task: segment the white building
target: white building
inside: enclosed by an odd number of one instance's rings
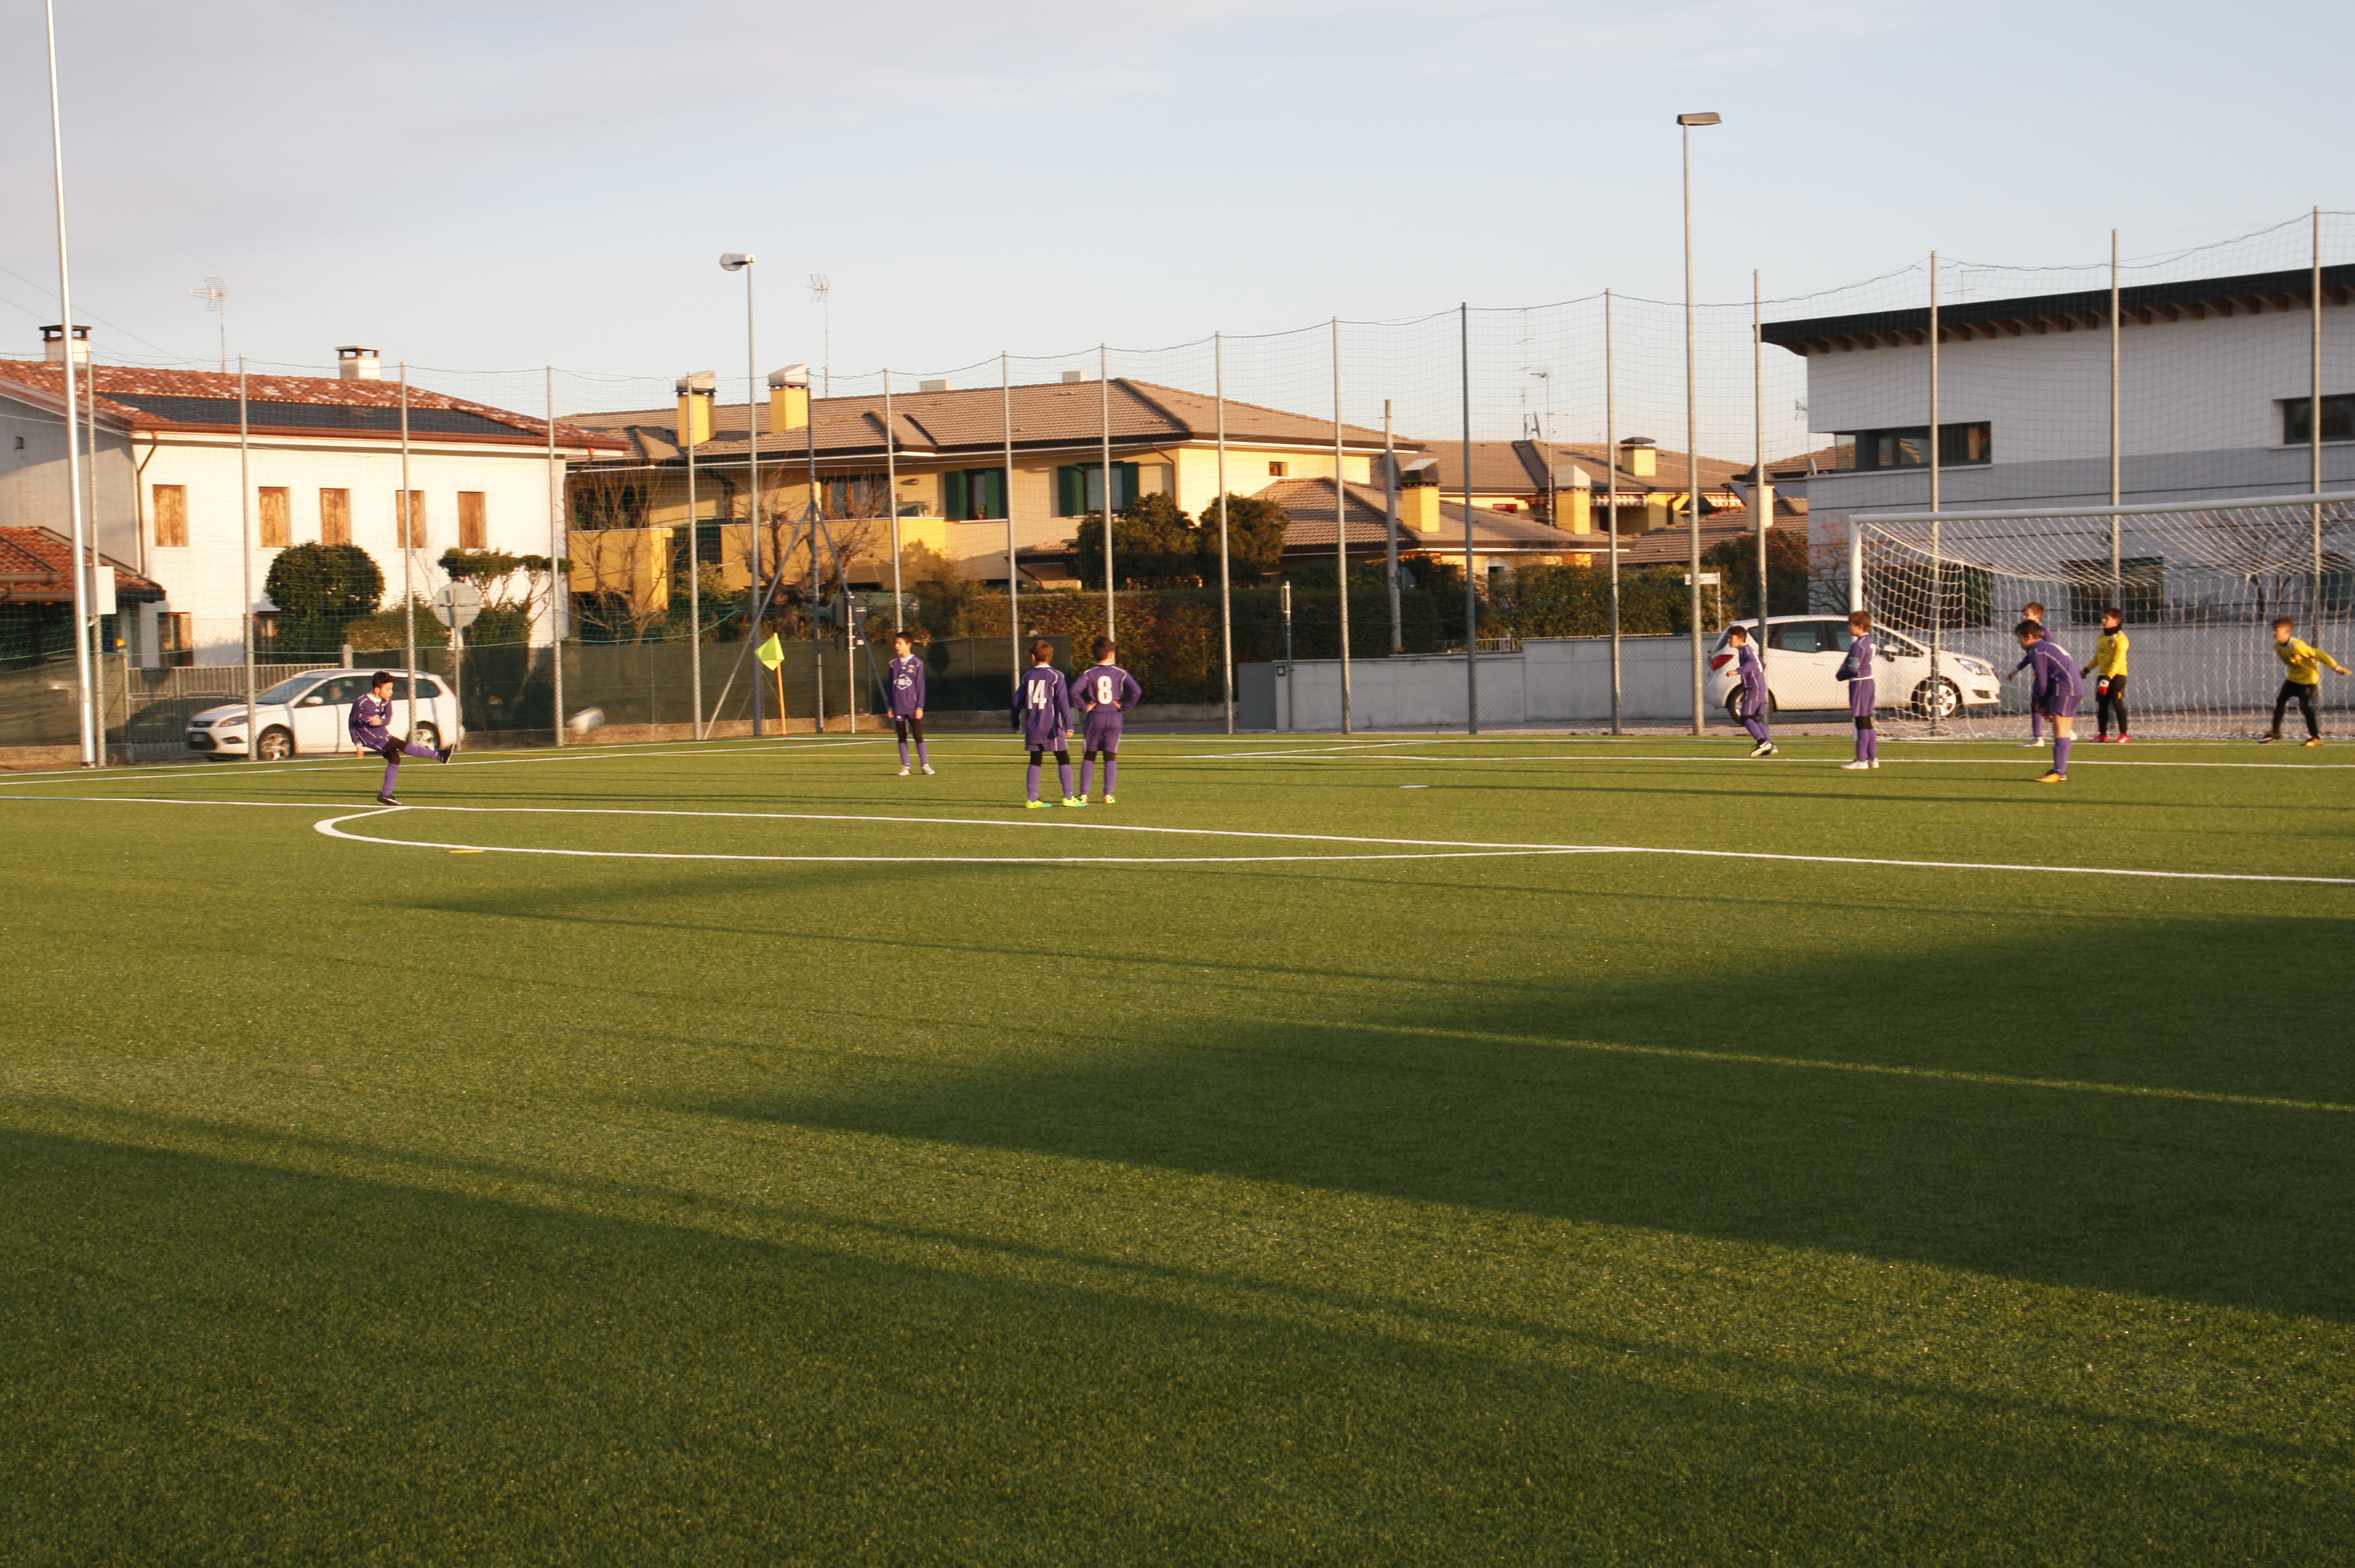
[[[94,431],[93,510],[99,549],[163,586],[169,598],[119,619],[118,635],[133,663],[233,664],[242,658],[245,612],[275,612],[261,590],[278,549],[309,541],[357,544],[376,560],[387,581],[386,606],[399,603],[404,575],[421,596],[445,581],[436,562],[451,547],[545,555],[560,552],[550,513],[566,464],[625,448],[618,438],[558,424],[552,457],[547,421],[417,388],[407,389],[407,472],[416,526],[406,542],[398,538],[403,471],[402,388],[381,379],[376,349],[340,348],[341,379],[253,375],[245,381],[247,437],[240,442],[240,377],[235,374],[89,365],[77,343],[80,384]],[[69,528],[62,419],[64,334],[51,327],[43,361],[0,361],[0,526]],[[244,590],[250,528],[252,596]],[[549,635],[544,613],[536,619],[534,641]]]
[[[2312,372],[2311,272],[2303,270],[2124,288],[2119,310],[2121,498],[2126,504],[2307,492],[2310,478],[2307,411]],[[1942,493],[1944,507],[2064,507],[2109,504],[2111,336],[2108,290],[1941,305],[1938,323]],[[1802,483],[1819,525],[1854,512],[1927,507],[1931,323],[1927,307],[1767,324],[1764,339],[1806,357],[1810,425],[1839,433],[1838,457],[1811,475],[1777,472],[1786,487]],[[2337,265],[2322,273],[2324,489],[2355,488],[2355,265]]]

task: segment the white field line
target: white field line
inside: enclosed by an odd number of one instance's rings
[[[731,753],[815,751],[877,744],[876,739],[865,739],[794,743],[782,741],[760,746],[705,747],[689,751],[641,751],[620,747],[570,750],[542,755],[506,757],[463,753],[450,765],[477,766],[677,756],[696,757]],[[227,780],[237,775],[225,770],[227,764],[208,763],[188,768],[131,766],[103,770],[77,769],[28,772],[0,778],[0,785],[53,782],[60,778],[90,779],[120,776],[156,782],[208,777]],[[381,760],[361,757],[293,763],[270,763],[265,777],[283,777],[291,774],[365,771],[381,767]]]
[[[794,857],[548,849],[375,838],[338,832],[334,824],[381,815],[389,810],[476,815],[613,816],[1014,828],[1219,837],[1356,845],[1469,855],[1614,854],[1929,869],[2124,877],[2137,879],[2355,886],[2355,878],[2187,871],[1998,862],[1963,862],[1643,846],[1423,839],[1077,821],[882,816],[870,814],[723,812],[648,808],[437,806],[372,807],[314,825],[329,836],[392,845],[594,858],[685,859],[723,860],[814,859],[878,862],[924,859],[928,864],[972,859],[977,863],[1016,863],[960,857]],[[18,800],[53,800],[82,803],[274,806],[306,803],[263,801],[193,801],[172,797],[80,796],[19,796]],[[1100,858],[1123,863],[1164,863],[1160,858]],[[1341,857],[1270,856],[1264,859],[1337,859]],[[1051,857],[1039,863],[1060,863],[1090,858]],[[350,803],[307,803],[332,807]]]
[[[1625,762],[1649,762],[1753,765],[1787,768],[1795,763],[1813,763],[1828,767],[1841,760],[1834,754],[1820,758],[1753,759],[1745,754],[1715,756],[1632,753],[1585,755],[1534,754],[1519,756],[1413,756],[1387,753],[1369,759],[1375,763],[1475,763],[1540,762],[1571,764],[1595,764]],[[2178,762],[2072,755],[2071,766],[2101,767],[2231,768],[2266,771],[2329,771],[2355,764]],[[1882,759],[1893,765],[1971,765],[2026,767],[2032,761],[2013,758],[1889,757]],[[1244,758],[1290,756],[1305,762],[1327,763],[1350,761],[1348,756],[1305,753],[1195,753],[1160,760],[1233,760],[1239,755]]]

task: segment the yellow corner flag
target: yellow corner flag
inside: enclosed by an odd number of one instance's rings
[[[774,671],[783,662],[783,651],[778,635],[773,634],[756,651],[756,656],[763,666]]]

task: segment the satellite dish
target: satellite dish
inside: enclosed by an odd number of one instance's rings
[[[434,592],[431,603],[432,612],[437,620],[451,630],[462,630],[471,625],[478,617],[485,603],[479,587],[468,582],[450,582]]]

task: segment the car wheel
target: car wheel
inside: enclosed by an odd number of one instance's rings
[[[262,731],[255,749],[256,759],[267,762],[286,761],[293,756],[294,749],[291,732],[282,727],[272,727]]]
[[[430,749],[439,750],[442,743],[437,727],[431,723],[423,723],[417,726],[410,738],[413,742],[424,745]]]
[[[1914,691],[1912,701],[1913,711],[1919,717],[1944,720],[1953,718],[1959,710],[1962,704],[1960,690],[1952,680],[1942,676],[1934,681],[1925,679]]]

